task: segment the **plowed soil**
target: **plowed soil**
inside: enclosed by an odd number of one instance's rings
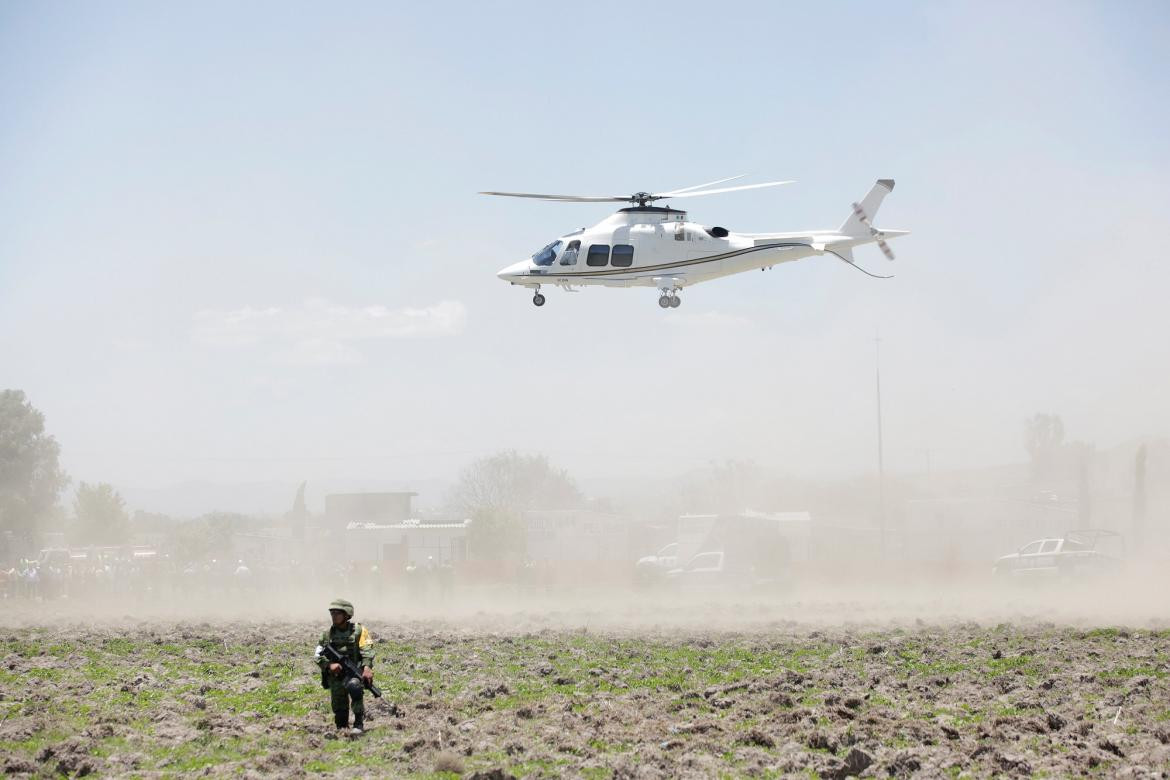
[[[879,628],[831,628],[776,622],[747,629],[542,627],[541,618],[506,620],[483,615],[457,624],[439,621],[367,622],[377,639],[377,680],[386,695],[368,703],[368,731],[358,738],[336,732],[311,654],[324,623],[122,621],[95,626],[30,623],[0,629],[0,769],[10,775],[265,775],[549,777],[876,776],[1156,776],[1170,775],[1170,632],[1163,630],[962,623]]]

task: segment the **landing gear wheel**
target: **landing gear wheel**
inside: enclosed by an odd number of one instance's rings
[[[658,303],[661,308],[665,309],[671,307],[671,302],[672,298],[669,296],[664,294],[658,299]]]
[[[540,293],[536,293],[533,297],[533,304],[538,307],[545,305],[546,300],[545,296]]]
[[[681,302],[680,298],[676,294],[670,298],[670,304],[669,304],[671,308],[677,308],[680,306]]]

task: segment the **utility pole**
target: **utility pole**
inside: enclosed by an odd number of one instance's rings
[[[1138,449],[1135,459],[1135,473],[1133,507],[1133,533],[1135,549],[1142,550],[1145,540],[1146,498],[1146,474],[1147,448],[1144,442]]]
[[[877,416],[877,433],[879,492],[879,520],[880,548],[883,559],[886,552],[886,523],[885,502],[883,434],[880,371],[880,336],[875,330],[875,381]]]

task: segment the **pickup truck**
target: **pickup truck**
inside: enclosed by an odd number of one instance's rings
[[[694,556],[683,566],[669,570],[666,574],[667,579],[675,586],[704,588],[724,584],[726,580],[726,572],[724,566],[724,553],[720,551],[707,551]]]
[[[644,556],[637,561],[635,572],[637,581],[641,584],[651,584],[660,580],[671,570],[677,567],[679,545],[678,541],[666,545],[652,555]]]
[[[654,556],[647,556],[637,562],[639,578],[646,582],[652,575],[679,588],[766,588],[786,585],[790,578],[790,557],[789,544],[776,518],[756,515],[713,515],[685,515],[679,518],[678,537],[676,542],[663,548]]]
[[[993,565],[993,573],[997,578],[1011,579],[1083,578],[1117,571],[1121,565],[1123,550],[1121,536],[1115,532],[1099,529],[1071,532],[1062,537],[1053,537],[1035,540],[1024,545],[1015,552],[998,558]]]
[[[668,571],[665,576],[672,587],[683,590],[762,590],[780,588],[788,584],[787,572],[777,565],[766,565],[770,562],[759,559],[754,562],[738,551],[706,551],[693,556],[685,565]]]

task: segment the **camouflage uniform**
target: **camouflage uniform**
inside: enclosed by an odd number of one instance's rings
[[[341,627],[331,626],[321,637],[318,645],[332,644],[342,656],[349,658],[358,668],[374,666],[374,652],[372,639],[367,629],[352,620],[354,609],[350,602],[338,599],[330,605],[330,609],[342,609],[349,619]],[[354,717],[354,728],[362,729],[364,720],[363,685],[361,679],[356,677],[346,678],[345,674],[334,676],[328,670],[330,662],[318,654],[316,659],[321,670],[321,686],[330,690],[332,708],[335,718],[335,725],[339,728],[347,727],[351,700]]]

